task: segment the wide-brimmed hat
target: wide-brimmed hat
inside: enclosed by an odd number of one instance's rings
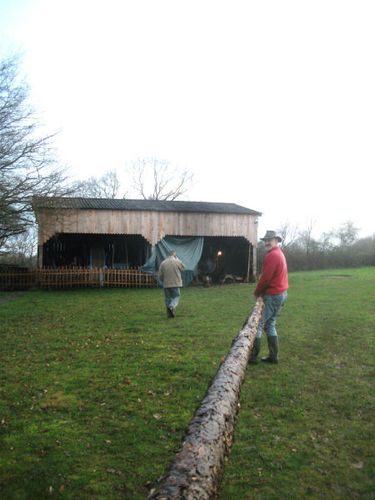
[[[267,230],[265,235],[263,238],[259,238],[263,241],[273,239],[279,240],[277,241],[281,242],[282,240],[282,238],[278,235],[276,231],[271,230]]]

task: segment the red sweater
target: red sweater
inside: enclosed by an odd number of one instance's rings
[[[254,292],[256,296],[265,294],[272,295],[280,294],[288,289],[288,275],[286,259],[282,251],[279,247],[273,247],[267,254],[264,259],[261,276]]]

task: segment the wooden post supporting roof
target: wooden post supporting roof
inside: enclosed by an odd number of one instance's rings
[[[250,281],[250,275],[252,271],[251,269],[251,265],[253,252],[253,248],[251,243],[249,243],[248,250],[247,270],[246,281],[248,284]]]

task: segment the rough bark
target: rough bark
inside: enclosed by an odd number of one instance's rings
[[[189,425],[186,437],[168,472],[150,492],[148,499],[211,499],[216,497],[224,466],[224,461],[232,445],[235,419],[239,406],[240,387],[243,381],[251,352],[257,328],[263,309],[263,300],[259,297],[253,310],[238,335],[234,340],[228,355],[218,371],[202,402]]]

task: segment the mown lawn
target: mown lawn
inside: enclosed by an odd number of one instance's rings
[[[221,287],[184,289],[176,319],[166,320],[161,290],[94,290],[63,292],[27,292],[6,301],[7,293],[0,294],[0,498],[145,498],[152,482],[164,473],[179,447],[187,425],[231,343],[254,304],[251,285],[229,285]],[[221,487],[221,499],[264,498],[374,498],[374,405],[375,268],[292,274],[289,300],[279,320],[281,363],[276,366],[250,365],[242,392],[234,444]]]
[[[375,372],[374,354],[375,342],[375,268],[369,269],[330,271],[291,274],[289,300],[278,322],[282,362],[276,366],[250,366],[241,392],[241,408],[236,428],[236,439],[220,493],[222,499],[321,498],[334,499],[375,498],[375,394],[374,390]]]

